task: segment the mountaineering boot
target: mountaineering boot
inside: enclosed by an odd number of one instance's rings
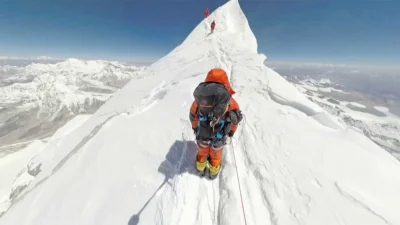
[[[205,172],[206,164],[207,166],[207,161],[205,162],[200,162],[196,161],[196,168],[200,176],[204,176]]]
[[[220,164],[216,166],[215,167],[210,164],[209,165],[209,172],[210,170],[209,175],[210,179],[214,179],[218,176],[220,169]]]

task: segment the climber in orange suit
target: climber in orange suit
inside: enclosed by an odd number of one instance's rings
[[[210,171],[210,177],[213,178],[217,176],[219,172],[223,148],[228,137],[232,137],[237,129],[239,123],[242,119],[242,115],[238,103],[231,97],[235,93],[231,86],[226,73],[223,69],[216,68],[209,71],[204,82],[200,83],[193,93],[195,99],[191,106],[189,115],[193,131],[195,133],[198,146],[196,161],[197,170],[201,173],[203,173],[208,163]]]
[[[207,7],[204,12],[205,16],[205,18],[208,18],[209,14],[209,10]]]
[[[211,26],[211,32],[212,34],[215,28],[215,21],[212,21]]]

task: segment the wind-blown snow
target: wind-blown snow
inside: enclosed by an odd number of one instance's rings
[[[209,18],[201,22],[182,44],[146,70],[144,78],[130,82],[81,126],[67,135],[52,142],[31,161],[31,167],[40,169],[28,186],[17,196],[11,207],[0,220],[0,224],[129,224],[169,224],[173,225],[208,224],[244,224],[233,155],[236,155],[240,181],[244,199],[243,206],[249,224],[289,225],[294,224],[400,224],[398,209],[400,198],[400,163],[389,154],[361,134],[345,127],[318,106],[310,101],[277,73],[262,64],[266,57],[257,53],[257,43],[240,8],[237,0],[232,0],[211,14]],[[205,74],[213,67],[221,67],[227,70],[236,93],[236,98],[246,116],[232,142],[226,147],[221,174],[214,182],[195,175],[194,164],[196,149],[188,116],[194,88],[205,78]],[[214,34],[208,35],[209,22],[215,19],[217,24]]]

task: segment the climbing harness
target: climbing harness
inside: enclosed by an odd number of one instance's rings
[[[223,129],[225,125],[225,120],[219,117],[219,118],[214,116],[212,112],[207,115],[205,115],[200,112],[199,115],[199,117],[197,125],[197,130],[196,134],[199,135],[201,126],[200,124],[201,122],[210,121],[209,124],[212,129],[214,135],[212,138],[218,139],[222,139],[224,135],[221,132]],[[215,125],[218,125],[216,124],[221,124],[220,128],[219,128],[221,131],[217,133],[215,133]]]

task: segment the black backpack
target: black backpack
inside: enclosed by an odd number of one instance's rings
[[[206,116],[211,119],[214,118],[218,118],[223,115],[230,100],[231,96],[229,92],[223,84],[215,82],[204,82],[199,84],[197,88],[194,91],[193,95],[197,103],[199,114]]]
[[[219,139],[223,138],[223,135],[230,131],[230,124],[226,124],[223,119],[216,120],[216,118],[221,118],[223,115],[230,101],[231,96],[229,92],[224,85],[219,83],[213,82],[203,82],[198,85],[193,94],[198,107],[198,125],[196,133],[196,139],[208,140],[216,138]],[[212,125],[212,121],[216,123]]]

